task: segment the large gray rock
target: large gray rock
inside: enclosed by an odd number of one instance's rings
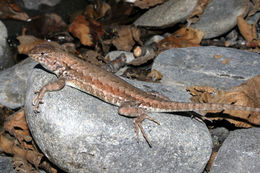
[[[6,27],[5,26],[2,22],[1,20],[0,23],[0,71],[6,68],[10,67],[15,64],[15,62],[11,52],[11,50],[7,43],[7,36],[8,36]]]
[[[200,30],[203,31],[204,35],[203,39],[208,38],[213,38],[221,35],[231,30],[237,23],[237,17],[242,14],[247,9],[248,1],[249,0],[211,0],[204,12],[201,16],[199,21],[196,23],[191,25],[192,27]]]
[[[26,90],[28,77],[32,71],[33,68],[37,63],[28,58],[29,59],[27,59],[12,67],[2,71],[0,71],[0,104],[13,109],[23,106],[24,104]]]
[[[260,74],[260,55],[256,53],[253,53],[246,51],[228,48],[212,47],[192,47],[188,48],[184,48],[172,49],[162,52],[155,60],[152,68],[162,73],[163,77],[161,81],[164,85],[179,85],[184,87],[189,86],[195,85],[216,87],[222,89],[229,89],[244,82],[250,78]],[[221,55],[223,58],[214,58],[215,55]],[[223,61],[229,60],[228,64],[223,64]]]
[[[195,7],[198,1],[199,0],[170,0],[166,2],[151,9],[145,13],[133,23],[137,26],[152,27],[164,27],[171,26],[177,23],[185,20],[191,13]]]
[[[259,173],[260,167],[260,146],[260,128],[253,128],[251,129],[244,129],[238,130],[231,132],[221,147],[215,159],[211,168],[210,173],[236,173],[240,172],[247,173]]]
[[[179,116],[175,114],[157,113],[149,113],[150,116],[156,118],[161,124],[160,126],[150,121],[146,120],[143,122],[143,126],[154,147],[150,148],[142,136],[140,136],[140,143],[136,142],[136,135],[134,131],[132,119],[118,115],[116,107],[106,103],[83,92],[67,86],[60,91],[47,93],[44,97],[43,102],[39,108],[40,113],[36,115],[33,111],[32,100],[34,96],[34,91],[39,89],[50,80],[55,80],[56,76],[37,69],[32,72],[27,92],[25,108],[27,122],[33,137],[41,150],[48,158],[52,162],[67,172],[178,172],[182,173],[193,172],[201,173],[203,170],[211,154],[212,142],[207,127],[202,123],[189,117]],[[182,93],[183,87],[168,87],[164,85],[130,81],[140,88],[158,91],[172,99],[179,101],[188,101],[187,93]]]

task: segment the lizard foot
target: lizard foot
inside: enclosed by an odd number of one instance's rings
[[[158,124],[159,125],[161,124],[156,120],[152,118],[146,114],[141,114],[141,115],[135,118],[134,121],[134,129],[136,133],[137,139],[138,142],[139,140],[139,130],[140,128],[141,132],[143,135],[149,146],[152,147],[151,143],[142,126],[142,122],[145,118],[146,119],[150,120]]]
[[[38,113],[41,111],[38,110],[39,104],[43,104],[42,99],[42,97],[41,99],[39,93],[41,92],[37,91],[35,92],[36,94],[37,95],[33,98],[32,103],[33,107],[34,105],[34,110],[33,108],[34,113]]]

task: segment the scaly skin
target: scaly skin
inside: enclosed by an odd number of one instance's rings
[[[108,72],[101,68],[81,60],[57,47],[50,44],[41,44],[32,49],[29,54],[30,57],[41,64],[45,68],[58,76],[58,80],[53,83],[50,83],[44,86],[38,93],[34,99],[33,102],[35,106],[33,110],[37,111],[39,104],[40,104],[45,92],[50,91],[56,91],[62,89],[66,84],[96,97],[106,102],[110,103],[119,107],[118,112],[122,115],[130,117],[134,117],[134,127],[138,138],[140,129],[147,142],[151,146],[149,139],[145,133],[141,124],[144,119],[148,119],[153,121],[158,124],[160,123],[147,115],[146,112],[178,112],[183,111],[206,110],[238,110],[254,112],[260,112],[260,108],[244,107],[242,106],[223,104],[193,103],[179,102],[175,102],[163,97],[159,97],[154,94],[150,94],[139,89],[133,86],[122,79],[109,72]]]

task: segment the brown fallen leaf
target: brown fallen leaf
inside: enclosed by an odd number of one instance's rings
[[[96,20],[101,18],[105,16],[111,9],[110,5],[108,3],[104,2],[101,0],[95,0],[93,3],[95,4],[91,4],[87,6],[83,14],[88,18],[86,19],[92,19]]]
[[[24,172],[33,173],[37,173],[40,171],[35,170],[31,164],[26,160],[21,157],[17,156],[14,156],[13,159],[13,166],[16,172],[22,172],[26,173]]]
[[[224,65],[229,63],[230,62],[230,58],[227,58],[221,61],[223,63],[221,64],[225,64]]]
[[[24,172],[28,172],[32,167],[29,163],[33,165],[36,169],[41,168],[51,173],[57,173],[57,170],[51,166],[51,165],[47,160],[45,157],[43,160],[44,154],[40,153],[33,140],[29,131],[25,118],[25,114],[24,110],[20,110],[14,114],[9,117],[4,124],[4,128],[5,132],[1,132],[0,137],[0,151],[2,151],[8,154],[10,154],[14,156],[15,166],[16,164],[18,170],[23,169],[27,170]]]
[[[134,2],[134,6],[136,6],[142,9],[147,9],[156,5],[158,5],[164,2],[166,0],[135,0]]]
[[[223,55],[215,55],[213,56],[215,59],[219,59],[223,57]]]
[[[191,99],[192,102],[207,103],[211,103],[232,104],[245,106],[252,107],[260,107],[260,75],[258,75],[250,79],[241,85],[236,87],[229,91],[225,91],[217,90],[213,88],[209,87],[196,86],[192,87],[188,87],[187,89],[193,96]],[[260,126],[260,113],[253,112],[239,111],[224,111],[222,116],[207,116],[207,118],[214,120],[220,120],[224,119],[234,124],[235,126],[248,128],[254,126]],[[210,111],[209,112],[215,113],[218,111]]]
[[[67,31],[67,25],[59,15],[55,13],[48,13],[41,16],[38,16],[25,26],[25,35],[33,35],[41,38],[45,38],[56,33],[63,32]]]
[[[204,35],[204,33],[203,32],[196,29],[190,27],[188,30],[186,27],[183,27],[178,30],[170,36],[162,40],[157,44],[160,51],[165,50],[172,48],[178,48],[191,47],[195,47],[200,46],[200,43]]]
[[[156,70],[152,70],[147,76],[147,80],[148,79],[154,82],[155,81],[157,81],[161,80],[161,79],[163,76],[160,72]]]
[[[123,25],[122,26],[118,26],[114,27],[114,35],[116,35],[112,40],[112,44],[118,49],[116,50],[130,51],[136,43],[137,41],[139,44],[143,44],[142,43],[140,39],[140,35],[141,36],[140,30],[133,26],[129,26]]]
[[[45,43],[52,44],[56,46],[59,46],[59,44],[55,42],[48,42],[48,41],[37,38],[31,35],[21,35],[23,36],[18,36],[17,39],[19,40],[20,44],[18,47],[18,50],[19,54],[28,54],[29,51],[37,45]]]
[[[242,15],[241,15],[237,17],[237,24],[240,32],[245,39],[246,40],[249,42],[254,41],[252,40],[257,40],[257,38],[256,25],[254,24],[248,24],[244,19]]]
[[[189,28],[190,24],[195,23],[198,21],[199,21],[200,17],[203,13],[208,4],[211,0],[199,0],[196,6],[193,10],[191,14],[190,15],[187,20],[188,24],[188,28]]]
[[[71,32],[74,36],[78,38],[83,45],[88,46],[94,46],[103,34],[104,32],[104,30],[101,24],[94,20],[88,19],[90,20],[86,20],[85,16],[81,15],[80,15],[76,17],[75,18],[69,27],[69,32]]]
[[[30,18],[29,17],[26,13],[22,12],[20,8],[15,4],[13,0],[1,0],[0,3],[0,19],[12,19],[26,21]]]

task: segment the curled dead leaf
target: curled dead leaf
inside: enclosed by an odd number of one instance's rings
[[[201,31],[197,29],[191,28],[191,26],[188,30],[186,27],[183,27],[178,30],[170,36],[162,40],[157,44],[160,51],[165,50],[172,48],[178,48],[191,47],[195,47],[200,46],[200,43],[204,35],[205,34]]]
[[[240,32],[245,39],[249,42],[254,41],[252,40],[257,40],[257,35],[256,28],[255,24],[248,24],[244,19],[242,15],[241,15],[237,17],[237,24]]]
[[[147,76],[147,78],[153,81],[158,81],[162,79],[162,75],[159,71],[155,70],[152,70]]]
[[[86,20],[85,17],[86,16],[80,15],[76,17],[75,18],[69,27],[69,32],[70,32],[81,41],[82,44],[88,46],[93,46],[95,45],[97,40],[102,36],[104,32],[103,28],[101,24],[94,20]]]
[[[196,86],[187,88],[193,96],[191,100],[192,102],[205,103],[210,103],[231,104],[240,105],[249,107],[253,107],[260,108],[260,74],[255,77],[250,79],[241,85],[236,87],[229,91],[225,91],[217,90],[213,88],[209,87]],[[208,116],[206,117],[215,120],[220,120],[224,119],[232,123],[238,127],[246,127],[246,128],[254,126],[260,126],[260,113],[253,112],[239,111],[224,111],[223,114],[231,115],[224,117],[220,116],[216,117],[216,116],[212,117]],[[216,111],[210,111],[208,112],[216,113]]]
[[[196,7],[195,7],[190,15],[187,20],[188,22],[188,26],[189,28],[190,24],[195,23],[199,20],[200,17],[203,13],[205,9],[210,1],[211,0],[199,0],[197,3]]]
[[[93,2],[96,4],[91,4],[87,6],[84,12],[84,14],[88,19],[92,19],[96,20],[101,18],[105,16],[108,12],[109,10],[110,12],[111,8],[109,4],[101,0],[97,0]]]
[[[28,172],[32,167],[29,163],[33,165],[35,169],[41,168],[51,173],[57,173],[57,170],[51,166],[51,165],[45,158],[43,161],[44,154],[40,153],[35,144],[32,138],[28,128],[27,123],[25,119],[25,114],[24,110],[21,110],[12,115],[5,121],[4,125],[5,133],[2,132],[0,135],[0,150],[8,154],[13,155],[17,165],[15,165],[18,170],[27,170],[24,172]]]
[[[135,45],[135,41],[136,41],[140,44],[141,43],[140,38],[141,34],[139,29],[133,26],[129,26],[123,25],[121,26],[116,26],[114,29],[114,35],[116,35],[116,38],[115,36],[113,40],[112,38],[112,43],[117,49],[118,50],[128,51],[132,50],[133,46]]]
[[[12,19],[26,21],[29,19],[29,16],[19,8],[20,7],[16,5],[13,1],[7,0],[1,0],[0,3],[0,19]]]

